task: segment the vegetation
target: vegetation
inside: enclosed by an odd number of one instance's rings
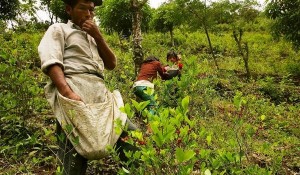
[[[118,0],[120,1],[112,0],[108,0],[104,2],[104,5],[99,8],[97,15],[99,17],[99,21],[101,21],[101,26],[107,30],[109,32],[116,32],[120,34],[122,36],[127,37],[131,35],[132,27],[132,18],[133,12],[129,3],[125,0]],[[149,22],[151,18],[151,10],[150,6],[146,4],[147,5],[143,6],[142,13],[143,19],[142,17],[143,23],[144,24],[142,27],[145,32],[149,29]]]
[[[15,17],[16,15],[16,9],[17,9],[19,5],[19,1],[17,0],[10,1],[6,0],[4,0],[0,2],[0,19],[3,20],[11,19]]]
[[[126,105],[122,110],[134,121],[141,126],[143,132],[132,132],[127,141],[138,146],[142,149],[131,158],[140,161],[140,167],[134,168],[120,162],[114,152],[107,159],[90,161],[87,174],[126,174],[130,172],[136,174],[294,174],[300,172],[300,130],[299,126],[300,96],[300,55],[289,41],[273,38],[271,25],[274,21],[265,17],[261,11],[253,21],[242,20],[236,16],[230,21],[218,18],[222,22],[212,23],[207,21],[212,48],[208,45],[207,36],[201,25],[192,28],[184,22],[173,30],[174,43],[170,42],[170,35],[150,30],[143,34],[142,48],[145,55],[155,55],[166,65],[166,53],[172,48],[182,53],[183,70],[180,80],[154,81],[159,107],[156,115],[151,115],[144,109],[145,103],[139,103],[131,91],[131,87],[135,79],[132,36],[121,40],[117,32],[105,32],[106,39],[118,58],[118,66],[114,71],[105,71],[105,80],[110,89],[120,89]],[[56,155],[57,147],[55,133],[55,118],[44,96],[43,89],[48,79],[41,71],[37,48],[39,42],[45,31],[44,27],[37,23],[8,30],[5,22],[1,22],[0,29],[0,134],[0,174],[60,174]],[[206,9],[212,8],[212,12],[221,12],[216,3]],[[219,69],[215,69],[215,64],[211,52],[215,54]],[[232,10],[235,4],[226,4]],[[150,126],[151,130],[146,129],[145,125]],[[243,33],[234,35],[234,31]],[[206,13],[210,16],[210,10]]]
[[[299,24],[299,20],[298,20],[300,16],[299,12],[295,11],[300,7],[300,1],[298,0],[294,1],[290,0],[280,1],[276,1],[272,0],[270,4],[269,3],[266,10],[266,14],[271,18],[275,20],[272,26],[274,35],[277,36],[284,35],[286,39],[292,41],[294,45],[297,49],[300,47],[300,43]]]

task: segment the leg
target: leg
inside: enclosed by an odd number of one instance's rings
[[[146,86],[138,86],[134,88],[134,94],[142,100],[144,101],[148,101],[149,99],[150,103],[147,106],[147,108],[151,114],[155,114],[156,103],[154,98],[154,94],[148,95],[150,94],[145,93],[145,92],[147,88]]]
[[[128,133],[125,131],[123,131],[123,132],[118,140],[116,144],[116,150],[119,155],[120,160],[124,162],[127,162],[129,159],[126,157],[125,152],[126,151],[132,151],[134,154],[134,152],[139,150],[138,147],[136,147],[122,140],[124,139],[121,138],[124,138],[128,136]]]
[[[129,131],[133,131],[138,129],[138,127],[127,118],[126,123],[128,132]]]
[[[66,136],[59,123],[57,121],[57,136],[59,148],[58,153],[58,160],[63,172],[63,175],[84,175],[86,171],[87,167],[87,159],[86,159],[77,153],[72,144]]]
[[[126,156],[124,151],[130,151],[134,152],[138,150],[138,148],[130,144],[123,141],[123,138],[126,138],[128,135],[129,134],[125,131],[123,131],[118,140],[116,144],[116,151],[118,152],[120,160],[126,162],[128,161],[128,158]],[[126,123],[128,126],[128,131],[133,131],[138,129],[128,118],[126,122]]]

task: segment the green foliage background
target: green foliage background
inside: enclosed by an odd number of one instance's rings
[[[20,4],[21,3],[17,0],[11,0],[13,1],[6,0],[2,0],[0,3],[0,18],[1,20],[5,20],[14,18],[17,14],[17,12],[16,12]]]
[[[171,48],[181,53],[184,66],[181,79],[175,79],[168,81],[155,81],[157,100],[159,102],[158,115],[152,116],[143,110],[144,103],[138,103],[131,89],[135,78],[131,38],[122,40],[116,32],[104,33],[107,42],[118,57],[118,66],[114,71],[105,71],[105,78],[107,85],[111,90],[116,89],[120,90],[126,104],[124,110],[135,123],[140,123],[142,127],[146,124],[152,127],[152,133],[142,132],[133,132],[129,141],[140,147],[141,151],[131,157],[142,162],[141,166],[133,170],[129,166],[122,164],[122,168],[114,153],[106,159],[89,162],[88,174],[125,174],[128,170],[141,174],[209,174],[291,174],[300,172],[300,131],[299,127],[300,95],[299,81],[300,75],[299,53],[293,49],[292,43],[279,39],[274,39],[269,31],[269,26],[273,22],[259,15],[254,21],[247,23],[242,22],[237,23],[245,32],[243,38],[248,44],[250,52],[249,59],[249,65],[251,72],[251,80],[246,79],[242,59],[239,55],[236,44],[232,36],[232,30],[236,27],[226,23],[214,25],[210,30],[210,35],[219,66],[219,70],[215,68],[205,35],[200,28],[196,30],[182,30],[186,26],[180,25],[174,31],[174,47],[171,42],[169,34],[150,31],[143,33],[143,48],[145,56],[154,55],[161,59],[162,64],[166,64],[166,54]],[[49,106],[44,97],[43,88],[48,79],[40,70],[40,62],[37,51],[37,47],[45,31],[45,27],[38,24],[21,27],[17,30],[8,30],[1,24],[0,37],[0,90],[0,174],[48,174],[59,173],[56,156],[57,147],[55,133],[55,119]]]
[[[184,65],[183,75],[180,81],[176,80],[162,82],[156,81],[156,92],[160,107],[161,115],[151,119],[142,113],[138,116],[147,120],[152,125],[156,124],[158,129],[156,133],[163,131],[164,126],[169,126],[173,136],[158,145],[152,145],[152,136],[145,136],[146,145],[141,145],[144,154],[151,150],[150,159],[142,159],[145,165],[139,169],[139,173],[146,172],[161,171],[159,167],[165,166],[168,173],[186,172],[192,169],[204,172],[238,174],[282,174],[288,169],[294,172],[299,171],[299,157],[300,131],[296,121],[299,121],[299,54],[291,49],[291,44],[284,41],[276,41],[268,34],[264,32],[246,32],[244,40],[248,41],[251,52],[250,59],[250,66],[253,77],[249,83],[243,78],[244,70],[233,39],[230,33],[224,32],[212,36],[215,51],[218,55],[217,59],[220,65],[220,71],[214,68],[211,57],[208,51],[205,35],[200,32],[184,32],[175,30],[176,50],[181,52]],[[1,49],[0,80],[1,91],[0,96],[1,129],[0,156],[1,171],[5,174],[51,172],[56,172],[56,156],[55,119],[43,95],[43,88],[48,78],[43,75],[39,68],[40,64],[37,52],[37,47],[44,31],[29,31],[24,33],[12,32],[3,32],[0,38],[2,45]],[[130,109],[139,113],[138,109],[132,103],[131,99],[135,99],[131,87],[135,79],[131,48],[131,43],[125,39],[120,43],[118,35],[106,35],[107,41],[117,55],[119,62],[118,66],[115,70],[106,72],[105,76],[109,89],[119,89]],[[160,58],[162,62],[166,63],[166,54],[170,47],[167,34],[157,33],[148,33],[144,35],[143,45],[146,55],[155,55]],[[89,172],[105,171],[103,161],[92,161]],[[185,157],[180,158],[181,152],[189,151],[192,158],[185,162]],[[190,96],[188,105],[185,104],[186,112],[182,111],[182,101],[186,96]],[[180,87],[176,99],[172,93],[173,87]],[[176,131],[186,132],[187,127],[190,134],[175,135]],[[178,157],[168,157],[164,152],[174,153]],[[134,115],[129,115],[136,122],[142,120]],[[110,172],[123,172],[116,166]],[[156,157],[153,165],[148,161]],[[179,116],[188,117],[188,122]],[[181,122],[172,124],[172,120]],[[184,161],[178,164],[177,159]]]

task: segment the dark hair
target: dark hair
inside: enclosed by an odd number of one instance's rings
[[[152,56],[147,57],[143,62],[144,63],[148,63],[154,61],[158,61],[160,60],[156,57],[152,55]]]
[[[62,0],[65,4],[70,5],[72,7],[74,7],[78,2],[78,0]],[[87,0],[85,1],[90,1],[94,2],[94,5],[97,6],[101,6],[102,4],[102,0]]]
[[[171,58],[173,57],[177,59],[178,61],[178,56],[176,52],[172,50],[173,51],[169,51],[167,54],[167,61]]]

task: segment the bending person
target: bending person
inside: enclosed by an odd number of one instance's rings
[[[159,59],[154,56],[149,56],[148,58],[144,60],[141,66],[139,73],[135,82],[133,85],[133,90],[134,94],[142,100],[145,101],[150,101],[150,102],[147,106],[148,111],[153,114],[155,113],[156,102],[154,98],[154,87],[153,80],[157,78],[157,74],[159,74],[162,80],[166,80],[171,78],[168,74],[163,71],[163,67],[160,62]],[[152,93],[146,93],[148,88],[150,88],[150,92],[152,91]]]

